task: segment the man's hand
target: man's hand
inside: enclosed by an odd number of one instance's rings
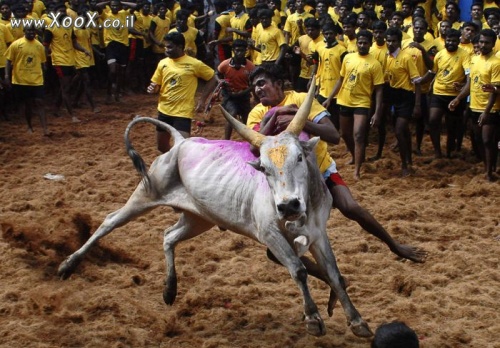
[[[489,119],[490,115],[490,113],[488,112],[482,112],[478,119],[478,125],[481,126]]]
[[[422,52],[426,52],[425,48],[419,43],[414,41],[409,44],[409,48],[410,47],[416,48]]]
[[[375,112],[370,121],[370,126],[373,127],[378,127],[380,125],[381,115],[378,111],[376,114]]]
[[[288,126],[294,117],[298,110],[298,106],[294,104],[293,105],[289,105],[282,107],[277,110],[275,114],[276,116],[276,123],[275,121],[276,131],[279,133],[285,130]]]
[[[157,84],[153,82],[151,82],[151,83],[147,88],[147,92],[150,94],[154,94],[158,93],[160,86]]]
[[[483,92],[496,93],[498,88],[492,84],[483,84],[481,88]]]
[[[460,101],[458,98],[455,98],[449,103],[448,108],[449,110],[453,112],[456,108],[459,105]]]

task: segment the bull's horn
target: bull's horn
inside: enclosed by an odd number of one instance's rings
[[[286,130],[295,134],[298,136],[303,129],[308,118],[314,98],[315,90],[315,77],[312,77],[310,87],[306,98],[300,107],[295,116],[288,126]]]
[[[252,145],[259,148],[265,138],[265,136],[247,127],[242,123],[237,120],[231,115],[221,106],[222,113],[226,119],[232,127],[238,134]]]

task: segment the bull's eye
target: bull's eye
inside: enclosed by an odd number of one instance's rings
[[[299,154],[298,157],[298,162],[302,162],[303,158],[302,154]]]

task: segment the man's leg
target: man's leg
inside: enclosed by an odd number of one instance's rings
[[[355,163],[355,169],[354,176],[356,180],[360,179],[360,172],[361,164],[365,161],[366,140],[366,136],[368,128],[368,115],[358,114],[354,114],[353,137],[354,137],[355,149],[354,155]]]
[[[396,122],[396,126],[395,131],[396,135],[399,145],[399,149],[400,157],[402,164],[402,176],[404,177],[412,174],[408,166],[411,165],[411,134],[409,128],[409,120],[404,117],[397,117]]]
[[[431,140],[434,148],[434,152],[435,158],[441,158],[442,154],[440,142],[441,129],[442,117],[444,113],[443,109],[436,107],[431,107],[430,111],[429,124],[429,128]]]
[[[400,257],[411,260],[415,262],[424,262],[428,253],[421,249],[412,246],[400,244],[393,239],[390,235],[371,214],[357,203],[354,199],[347,186],[333,184],[335,185],[328,185],[333,199],[333,206],[337,208],[345,216],[349,219],[355,221],[366,231],[381,240],[389,247],[391,251]]]
[[[37,110],[44,135],[48,136],[50,134],[48,130],[44,106],[43,99],[38,97],[34,99],[33,103],[35,110]]]
[[[341,111],[340,116],[340,128],[342,137],[346,145],[347,149],[351,155],[351,160],[349,164],[354,164],[354,140],[353,135],[354,121],[353,116],[348,114],[343,114]]]

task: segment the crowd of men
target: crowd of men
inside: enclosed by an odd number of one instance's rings
[[[119,102],[124,93],[159,93],[158,117],[189,137],[195,110],[202,111],[214,90],[221,89],[224,108],[251,126],[256,126],[255,114],[287,105],[285,99],[266,104],[257,94],[260,80],[251,78],[253,70],[261,68],[269,70],[266,77],[298,93],[305,92],[315,77],[318,113],[327,116],[344,141],[352,157],[355,178],[360,179],[370,127],[378,129],[378,150],[373,160],[380,159],[385,145],[387,124],[391,124],[398,142],[391,145],[399,150],[402,176],[412,175],[413,154],[419,155],[425,134],[429,133],[436,159],[443,157],[440,141],[443,118],[447,136],[445,156],[452,157],[462,149],[464,135],[470,132],[472,150],[483,163],[487,180],[494,181],[497,165],[500,128],[500,11],[497,1],[487,0],[472,3],[469,21],[460,22],[460,6],[454,0],[342,0],[293,0],[283,3],[279,0],[219,0],[203,2],[197,0],[137,1],[36,0],[16,1],[2,0],[0,4],[0,44],[1,112],[5,119],[13,109],[25,115],[30,131],[32,113],[38,112],[44,132],[48,134],[45,110],[51,108],[56,116],[63,105],[74,122],[80,122],[74,109],[84,94],[93,112],[101,112],[93,99],[92,88],[107,88],[107,103]],[[169,135],[158,129],[158,147],[163,153],[169,149]],[[207,82],[195,108],[195,94],[199,79]],[[74,25],[65,26],[65,17],[72,18]],[[225,139],[231,138],[231,128],[226,126]],[[415,142],[411,137],[414,124]]]

